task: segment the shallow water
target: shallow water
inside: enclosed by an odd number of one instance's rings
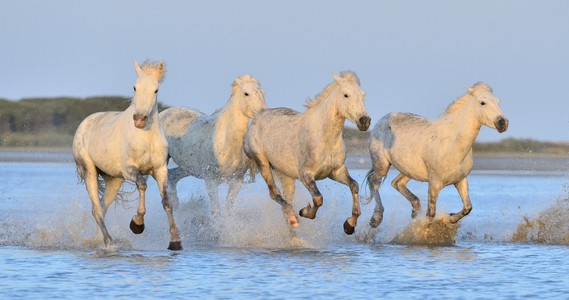
[[[188,298],[377,298],[477,298],[506,299],[531,297],[550,298],[566,298],[569,293],[568,262],[569,246],[563,245],[512,242],[514,234],[524,218],[537,219],[547,210],[568,198],[568,172],[491,171],[477,170],[469,178],[473,212],[462,220],[456,234],[454,246],[423,246],[412,243],[395,244],[390,242],[411,224],[409,203],[387,184],[381,190],[386,210],[384,220],[373,239],[365,239],[369,229],[367,224],[374,206],[364,205],[355,236],[345,236],[341,224],[350,215],[351,203],[348,188],[327,180],[318,183],[324,198],[324,204],[315,220],[301,219],[297,240],[292,244],[277,204],[270,200],[261,178],[254,184],[244,186],[239,195],[235,211],[218,218],[211,216],[203,182],[186,178],[178,184],[182,206],[176,211],[176,220],[181,232],[184,250],[176,253],[166,250],[169,239],[166,217],[159,200],[155,184],[150,178],[147,200],[146,232],[134,236],[127,226],[136,209],[136,202],[126,202],[111,206],[106,218],[110,233],[118,244],[109,250],[102,247],[90,211],[91,205],[83,185],[78,183],[73,164],[64,159],[53,162],[43,160],[0,162],[0,298],[123,298],[130,297],[153,298],[165,297]],[[450,186],[440,194],[438,211],[441,215],[459,210],[462,204],[455,190]],[[305,205],[310,195],[298,184],[295,205],[297,210]],[[411,183],[409,187],[421,198],[425,208],[426,183]],[[357,182],[363,182],[366,170],[350,171]],[[549,229],[566,231],[566,227],[554,227]]]

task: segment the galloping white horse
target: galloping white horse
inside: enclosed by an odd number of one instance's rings
[[[164,129],[169,145],[169,154],[178,166],[169,170],[169,195],[175,205],[179,203],[176,186],[179,180],[188,176],[193,176],[205,180],[206,186],[214,211],[219,210],[218,193],[218,186],[224,182],[228,183],[227,205],[231,208],[239,191],[246,171],[249,167],[250,162],[243,152],[242,147],[249,120],[262,109],[266,107],[263,91],[255,78],[249,75],[244,75],[235,79],[231,95],[225,107],[208,116],[198,111],[184,108],[170,108],[160,113],[160,121]],[[252,176],[255,170],[251,170]]]
[[[159,84],[163,79],[165,71],[164,63],[146,63],[141,66],[135,61],[135,69],[138,77],[134,85],[134,96],[131,104],[124,112],[101,112],[90,115],[80,124],[75,134],[73,142],[73,153],[77,168],[78,174],[85,182],[87,190],[92,202],[92,213],[103,235],[105,246],[111,245],[112,240],[103,221],[108,208],[115,199],[120,188],[125,180],[136,182],[140,197],[137,213],[131,220],[130,227],[134,234],[141,234],[144,229],[146,175],[152,175],[157,182],[162,199],[162,203],[170,224],[171,239],[168,249],[173,250],[182,250],[181,243],[166,190],[168,174],[167,165],[168,145],[158,121],[157,95]],[[104,181],[104,187],[99,184],[99,175]],[[102,200],[97,192],[104,189]]]
[[[492,89],[484,83],[476,83],[462,96],[449,105],[445,113],[435,120],[429,120],[414,114],[406,113],[390,113],[380,119],[373,129],[369,139],[369,147],[372,163],[372,168],[367,175],[370,192],[370,200],[375,197],[376,203],[374,213],[370,221],[371,227],[375,228],[382,222],[384,210],[378,190],[392,164],[400,173],[392,182],[392,186],[404,196],[412,204],[412,218],[416,217],[421,208],[419,199],[407,189],[406,185],[411,179],[429,183],[427,217],[434,218],[436,210],[436,203],[439,192],[443,187],[454,184],[463,202],[463,208],[458,214],[451,214],[449,221],[454,224],[471,212],[472,206],[469,198],[467,177],[472,169],[473,165],[472,146],[483,124],[501,133],[507,130],[509,121],[505,118],[499,106],[500,101],[492,93]]]
[[[344,222],[344,231],[348,234],[353,234],[360,212],[358,193],[359,189],[358,184],[350,176],[344,164],[346,155],[346,150],[342,135],[345,120],[348,119],[357,125],[359,130],[364,131],[368,129],[371,120],[364,106],[365,94],[360,87],[359,80],[354,72],[342,72],[339,76],[333,75],[334,80],[315,99],[308,102],[306,111],[302,113],[286,108],[265,109],[254,118],[245,138],[244,149],[248,157],[256,162],[258,168],[269,189],[270,197],[281,205],[289,225],[295,227],[300,225],[291,205],[295,190],[295,179],[299,179],[310,192],[313,200],[314,208],[309,204],[299,212],[300,216],[315,219],[318,208],[323,204],[323,198],[314,181],[329,178],[349,186],[353,200],[352,216]],[[284,199],[275,183],[272,170],[277,175],[284,191]]]

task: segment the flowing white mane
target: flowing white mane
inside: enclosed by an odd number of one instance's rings
[[[457,111],[465,105],[471,98],[472,95],[473,97],[476,93],[484,91],[488,91],[492,93],[492,91],[491,87],[486,84],[482,82],[477,82],[479,83],[475,83],[472,87],[468,88],[468,92],[454,101],[448,106],[446,110],[446,114],[450,114]]]
[[[144,73],[149,76],[150,76],[154,77],[160,84],[162,82],[165,76],[165,66],[164,62],[158,62],[146,61],[142,64],[141,68]]]
[[[308,99],[305,105],[306,108],[309,109],[316,106],[323,100],[327,98],[334,89],[336,87],[337,83],[336,81],[333,81],[324,88],[322,92],[317,95],[314,99]],[[348,81],[357,83],[358,87],[360,85],[360,81],[358,77],[354,72],[350,71],[342,71],[339,76],[342,78],[347,79]]]

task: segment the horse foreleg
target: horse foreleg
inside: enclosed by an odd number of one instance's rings
[[[410,179],[410,178],[400,173],[392,182],[392,186],[399,192],[411,203],[412,207],[412,212],[411,217],[414,218],[417,216],[421,208],[420,202],[418,197],[411,192],[406,186]]]
[[[171,239],[168,248],[170,250],[182,250],[181,240],[179,236],[179,232],[177,226],[176,226],[172,208],[167,190],[168,178],[168,171],[165,165],[164,167],[159,169],[155,171],[153,176],[157,183],[162,199],[162,204],[165,211],[167,215],[170,227],[169,230],[171,235]]]
[[[318,209],[323,205],[323,198],[316,184],[314,177],[310,174],[304,174],[299,177],[301,181],[311,194],[314,206],[312,207],[308,202],[307,206],[300,210],[299,214],[303,217],[311,219],[315,219]]]
[[[229,187],[227,197],[226,209],[229,211],[232,211],[234,207],[235,201],[236,198],[241,188],[242,183],[242,179],[230,179],[228,183]]]
[[[288,224],[293,227],[297,227],[300,225],[299,221],[294,212],[292,205],[285,200],[282,196],[278,188],[275,183],[273,175],[268,161],[264,160],[257,156],[254,158],[257,165],[262,176],[268,187],[270,196],[271,198],[281,205],[284,214]]]
[[[218,191],[219,181],[218,181],[214,179],[205,179],[206,188],[209,198],[210,198],[211,206],[212,213],[215,215],[219,213],[220,213],[220,209]]]
[[[463,204],[463,208],[460,212],[455,214],[451,214],[449,220],[452,224],[457,222],[462,218],[470,213],[472,209],[471,201],[470,201],[468,189],[468,182],[466,177],[461,180],[454,184],[454,185],[458,192],[462,200]]]
[[[346,185],[349,187],[352,195],[353,206],[352,207],[352,216],[349,218],[347,218],[343,225],[345,233],[349,235],[353,234],[357,225],[357,220],[361,214],[360,204],[359,199],[359,186],[357,182],[350,176],[348,171],[344,165],[342,167],[332,172],[330,178],[333,180]]]
[[[179,180],[188,176],[188,172],[184,169],[180,167],[175,167],[177,168],[173,168],[168,171],[168,176],[167,193],[168,191],[170,201],[174,208],[178,208],[179,206],[179,199],[177,193],[177,184]]]
[[[144,231],[145,227],[144,222],[144,216],[146,212],[145,203],[145,194],[147,187],[146,178],[136,170],[137,173],[135,177],[136,179],[136,185],[139,192],[139,205],[137,211],[137,215],[133,216],[133,217],[130,223],[130,227],[131,231],[135,234],[140,234]]]

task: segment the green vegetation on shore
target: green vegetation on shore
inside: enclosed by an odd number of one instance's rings
[[[43,98],[25,99],[18,101],[10,101],[0,98],[0,147],[71,147],[73,136],[77,127],[83,119],[94,112],[105,111],[121,111],[127,108],[130,102],[130,98],[117,96],[100,96],[102,97],[76,98],[65,97],[57,98]],[[562,143],[544,142],[528,139],[517,139],[510,138],[495,142],[475,143],[473,151],[477,154],[490,154],[525,155],[529,154],[544,155],[569,155],[569,142]],[[361,132],[354,128],[348,127],[344,129],[344,136],[349,153],[353,155],[367,155],[367,141],[369,137],[369,132]],[[167,107],[159,103],[159,111]]]

